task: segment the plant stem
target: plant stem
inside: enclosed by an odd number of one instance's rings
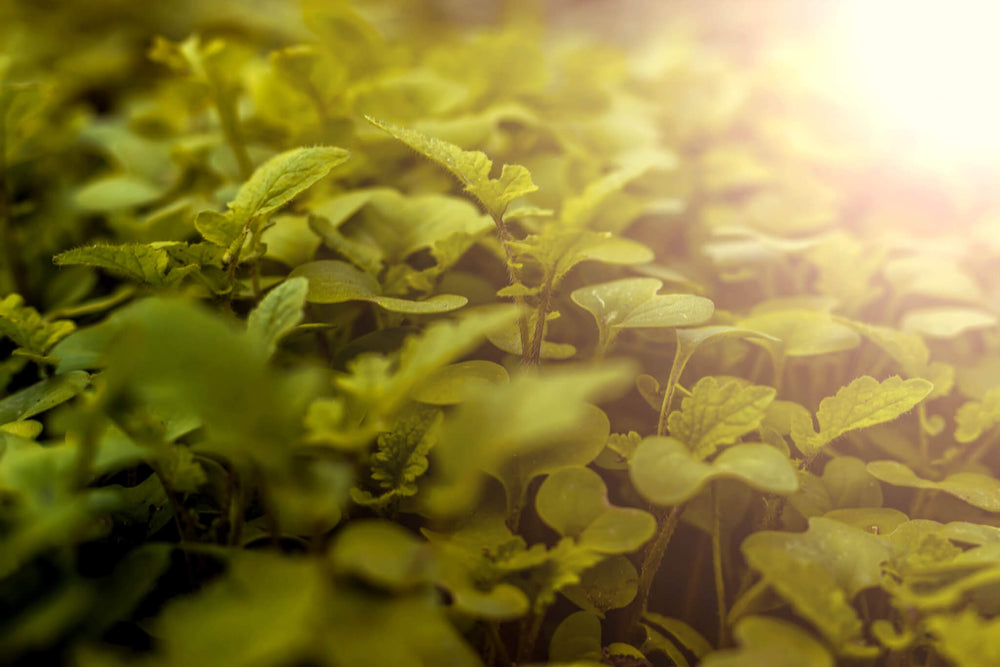
[[[530,351],[525,363],[529,365],[537,365],[540,361],[541,349],[544,337],[546,318],[549,310],[551,293],[553,286],[554,274],[550,274],[546,279],[542,287],[537,308],[534,334],[532,338]]]
[[[509,285],[520,283],[520,275],[516,266],[514,252],[510,244],[512,240],[509,230],[501,215],[491,215],[497,229],[505,256]],[[523,297],[515,295],[514,300],[519,310],[518,323],[522,354],[522,364],[527,365],[534,365],[529,363],[529,348],[530,344],[529,333],[529,325],[527,315],[526,304]]]
[[[654,580],[679,521],[684,504],[674,506],[666,515],[661,511],[658,516],[659,530],[654,540],[646,549],[641,566],[640,575],[636,597],[626,621],[626,631],[636,626],[647,609],[650,594]]]
[[[494,621],[485,622],[487,630],[488,636],[495,651],[497,659],[503,667],[508,667],[513,664],[508,652],[505,644],[499,632],[499,624]]]
[[[721,538],[721,511],[720,494],[716,484],[713,484],[710,492],[712,499],[712,554],[718,616],[718,630],[717,647],[721,648],[727,646],[729,642],[728,632],[727,615],[728,608],[726,599]]]
[[[547,607],[539,611],[533,611],[522,621],[517,653],[517,664],[527,663],[531,658],[548,608]]]

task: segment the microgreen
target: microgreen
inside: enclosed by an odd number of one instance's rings
[[[821,81],[791,75],[778,62],[785,50],[742,37],[736,46],[712,13],[664,2],[666,16],[623,40],[559,2],[508,2],[496,15],[454,3],[274,1],[248,8],[217,0],[130,4],[100,0],[88,4],[16,2],[0,11],[0,657],[3,664],[158,665],[665,665],[997,665],[1000,566],[1000,352],[995,189],[981,172],[936,183],[915,169],[895,170],[888,150],[852,133]]]

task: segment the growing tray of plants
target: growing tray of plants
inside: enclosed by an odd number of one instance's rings
[[[1000,273],[1000,209],[986,172],[904,167],[791,51],[770,47],[795,33],[785,28],[740,41],[748,17],[721,21],[692,3],[639,16],[616,15],[613,3],[283,2],[0,2],[0,663],[18,665],[435,666],[590,665],[762,666],[1000,664]]]

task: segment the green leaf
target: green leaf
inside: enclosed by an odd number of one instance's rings
[[[577,467],[563,469],[549,475],[539,488],[535,501],[536,509],[540,518],[561,535],[576,538],[581,546],[603,553],[626,553],[637,549],[652,537],[656,529],[656,522],[650,514],[638,509],[614,507],[608,503],[606,486],[600,476],[590,468]]]
[[[691,389],[691,396],[683,398],[680,410],[671,414],[668,420],[671,435],[687,444],[696,458],[705,459],[713,455],[719,447],[732,444],[745,435],[758,428],[765,415],[767,407],[773,400],[776,392],[773,388],[754,385],[747,386],[742,382],[734,380],[719,382],[714,377],[704,377]]]
[[[691,499],[710,481],[716,479],[736,479],[758,490],[783,495],[791,494],[798,489],[798,478],[789,460],[773,447],[763,444],[739,444],[726,448],[711,464],[700,460],[681,442],[671,437],[654,436],[643,439],[630,461],[630,477],[637,491],[646,499],[659,505],[675,505]]]
[[[364,519],[352,522],[339,532],[332,546],[329,557],[335,572],[356,577],[367,583],[391,591],[398,592],[429,585],[433,582],[432,554],[428,545],[398,525],[390,522],[371,519]]]
[[[375,304],[388,311],[409,314],[421,314],[446,312],[460,308],[468,302],[465,297],[445,294],[435,296],[421,301],[382,296],[380,286],[371,276],[347,263],[335,260],[320,260],[302,265],[293,270],[289,277],[305,277],[308,281],[308,290],[306,298],[309,302],[326,304],[353,301],[367,301]]]
[[[550,226],[541,233],[530,235],[521,241],[514,241],[509,244],[520,257],[531,257],[541,265],[545,274],[551,278],[553,285],[557,285],[568,272],[579,263],[590,260],[615,265],[633,265],[646,263],[655,258],[652,250],[637,241],[614,236],[609,232],[602,233],[584,230],[573,230]]]
[[[643,620],[655,625],[661,630],[665,632],[697,658],[703,658],[712,651],[712,646],[699,632],[685,622],[675,618],[670,618],[654,612],[648,612],[643,613]]]
[[[9,294],[0,301],[0,337],[7,337],[25,350],[41,356],[46,354],[55,344],[75,330],[75,324],[68,320],[60,320],[50,321],[44,318],[33,308],[25,304],[23,298],[17,294]]]
[[[704,667],[756,667],[762,665],[773,667],[834,667],[835,661],[825,645],[799,626],[786,620],[761,616],[750,616],[739,620],[734,629],[734,635],[741,645],[739,649],[731,649],[715,652],[707,656],[700,664]]]
[[[932,338],[943,339],[955,338],[966,332],[993,327],[997,325],[998,319],[996,315],[979,309],[956,307],[927,307],[911,309],[904,315],[901,324],[902,329],[915,332]]]
[[[992,512],[1000,512],[1000,481],[989,475],[979,473],[967,472],[954,473],[937,482],[920,478],[909,468],[898,461],[872,461],[866,466],[869,473],[881,481],[895,486],[942,491],[976,507]]]
[[[166,248],[139,244],[127,244],[123,245],[99,245],[77,248],[56,255],[53,260],[58,266],[75,265],[82,265],[100,268],[127,279],[160,287],[170,286],[176,284],[198,267],[190,266],[173,266],[171,260],[171,256]]]
[[[787,600],[798,614],[813,624],[828,641],[841,652],[861,639],[863,628],[861,620],[850,604],[847,594],[824,565],[797,557],[781,548],[769,548],[759,545],[745,552],[749,564],[763,576],[763,580],[783,598]]]
[[[270,356],[274,351],[279,340],[288,333],[302,320],[308,287],[307,278],[290,278],[269,292],[248,317],[247,324],[248,333],[262,343]]]
[[[820,564],[847,594],[849,599],[854,598],[860,591],[879,586],[882,578],[881,564],[889,560],[891,551],[878,537],[866,531],[836,520],[814,517],[809,520],[809,529],[803,533],[790,533],[771,531],[760,531],[752,534],[743,541],[741,549],[750,564],[755,568],[774,551],[782,551],[800,562]]]
[[[470,360],[448,365],[433,373],[420,385],[414,390],[413,399],[423,403],[434,405],[453,405],[463,402],[471,392],[491,386],[509,382],[509,374],[503,366],[486,360]]]
[[[554,449],[556,443],[565,443],[565,437],[583,424],[593,424],[594,407],[588,401],[615,395],[627,387],[633,374],[631,365],[603,364],[604,365],[554,367],[541,375],[525,373],[514,376],[509,383],[477,391],[458,407],[446,424],[434,458],[435,478],[441,482],[429,489],[428,508],[437,513],[453,513],[474,495],[480,480],[478,471],[500,470],[506,462],[525,456],[529,462],[537,451],[553,452],[552,461],[559,461],[565,456]],[[585,440],[587,450],[593,440],[594,449],[589,451],[580,448],[587,456],[597,457],[602,443],[589,436]]]
[[[602,661],[601,619],[597,614],[589,611],[580,611],[569,615],[554,629],[549,645],[549,660],[556,663],[586,660]]]
[[[430,409],[419,409],[404,415],[395,425],[392,431],[379,434],[377,441],[377,450],[371,457],[371,477],[381,490],[380,504],[392,498],[414,496],[417,492],[417,479],[425,473],[428,467],[428,455],[438,439],[442,416],[441,411]]]
[[[926,620],[925,624],[930,634],[936,638],[936,648],[946,657],[958,665],[983,666],[997,664],[1000,659],[1000,619],[984,619],[973,608],[967,608],[959,613],[950,615],[934,615]]]
[[[128,174],[118,174],[100,178],[89,182],[75,193],[74,202],[79,208],[89,212],[103,212],[134,208],[154,202],[166,193],[166,189],[156,185],[139,176]]]
[[[976,440],[987,430],[1000,423],[1000,386],[987,392],[980,401],[970,401],[963,404],[955,413],[956,428],[955,433],[955,438],[958,442],[967,443]]]
[[[662,286],[662,282],[654,278],[630,278],[579,288],[571,292],[571,299],[594,316],[599,330],[601,345],[608,345],[624,328],[663,327],[675,327],[699,324],[711,318],[714,311],[714,304],[706,298],[687,294],[658,295],[658,291]]]
[[[241,225],[260,217],[270,214],[303,192],[349,158],[349,153],[341,148],[317,146],[293,149],[274,156],[257,168],[246,183],[241,186],[235,198],[229,205],[235,221]]]
[[[484,154],[477,151],[465,151],[455,145],[427,135],[419,131],[403,127],[367,116],[369,122],[406,144],[419,153],[446,168],[463,184],[465,190],[475,197],[495,220],[500,220],[511,201],[537,190],[527,169],[520,165],[503,165],[499,179],[490,178],[493,162]]]
[[[23,421],[48,410],[69,400],[82,392],[90,383],[90,375],[83,371],[73,371],[62,375],[58,375],[36,383],[15,393],[0,399],[0,424],[18,421]]]
[[[817,415],[820,428],[817,434],[810,424],[796,422],[792,428],[792,436],[800,450],[807,455],[813,453],[847,432],[894,420],[920,403],[934,388],[933,384],[924,379],[914,378],[905,381],[896,376],[890,377],[881,383],[869,376],[862,376],[839,390],[836,395],[822,400]]]
[[[622,555],[614,555],[598,563],[581,574],[579,583],[565,587],[561,593],[580,608],[598,614],[602,619],[606,611],[626,607],[634,598],[638,589],[638,572],[630,560]]]
[[[819,311],[802,309],[792,309],[760,313],[743,319],[736,323],[738,327],[762,332],[780,340],[782,344],[763,343],[767,348],[776,350],[788,357],[800,357],[827,354],[852,349],[859,344],[860,338],[851,328],[838,322],[828,313]]]
[[[537,445],[529,453],[499,460],[485,467],[486,472],[497,478],[503,485],[507,495],[509,509],[523,506],[531,481],[538,476],[555,472],[562,469],[586,465],[595,459],[603,449],[610,433],[610,423],[603,410],[591,405],[583,408],[577,422],[567,428],[558,437]]]

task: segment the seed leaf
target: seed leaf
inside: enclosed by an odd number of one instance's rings
[[[962,472],[949,475],[939,482],[923,479],[917,476],[915,472],[903,464],[896,461],[882,460],[870,462],[867,466],[868,472],[881,481],[895,486],[942,491],[962,500],[967,503],[990,512],[1000,512],[1000,481],[986,474],[970,472]]]
[[[768,445],[755,443],[734,445],[726,449],[711,463],[697,459],[683,442],[670,437],[654,436],[642,441],[630,460],[630,478],[641,495],[651,502],[661,505],[674,505],[691,499],[710,481],[716,479],[737,479],[758,490],[783,495],[791,494],[798,489],[798,478],[789,460],[776,449]]]

